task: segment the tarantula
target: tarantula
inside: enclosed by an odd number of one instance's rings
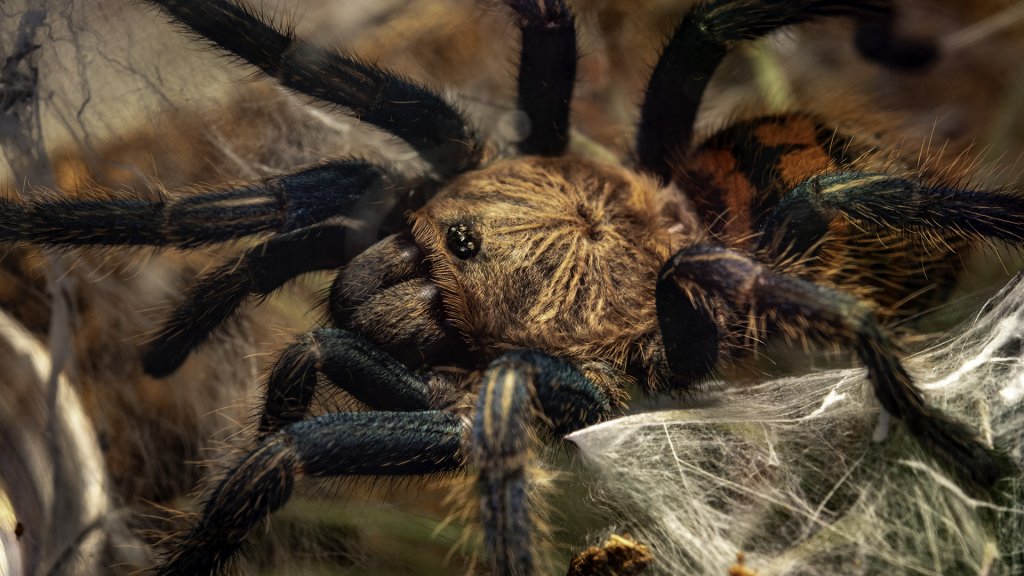
[[[287,501],[298,476],[417,475],[472,469],[476,475],[485,551],[492,573],[524,575],[541,571],[540,525],[527,468],[537,438],[556,437],[612,416],[625,405],[625,385],[636,382],[648,393],[684,391],[709,378],[719,366],[744,356],[767,334],[806,337],[850,348],[866,366],[878,401],[970,489],[987,490],[1005,474],[1007,464],[968,428],[926,404],[899,360],[900,351],[881,319],[923,307],[911,297],[923,288],[952,280],[957,254],[985,237],[1019,244],[1024,224],[1024,201],[1014,195],[926,183],[811,114],[795,113],[737,122],[694,146],[694,123],[706,84],[730,48],[783,27],[823,17],[850,16],[859,21],[858,44],[863,54],[894,67],[914,67],[936,56],[931,46],[901,40],[892,31],[892,8],[886,0],[721,0],[695,5],[675,29],[652,73],[642,108],[632,169],[567,154],[569,110],[577,60],[574,18],[566,0],[506,0],[522,30],[517,103],[532,127],[513,158],[498,158],[454,105],[422,86],[342,53],[307,43],[253,11],[225,0],[148,0],[192,33],[264,72],[289,89],[341,108],[405,141],[431,166],[430,174],[410,181],[388,168],[353,159],[337,159],[274,177],[170,199],[0,201],[0,241],[48,245],[143,245],[190,248],[263,233],[273,236],[197,281],[144,357],[147,373],[168,375],[248,298],[267,295],[304,272],[340,269],[328,296],[330,325],[310,331],[282,352],[269,376],[257,440],[205,499],[198,521],[176,541],[157,574],[205,574],[223,570],[250,530]],[[342,249],[348,228],[331,220],[348,214],[361,196],[382,191],[421,202],[407,212],[405,227],[348,261]],[[371,410],[307,417],[320,383],[339,388]]]

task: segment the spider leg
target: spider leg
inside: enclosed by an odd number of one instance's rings
[[[238,257],[200,278],[189,289],[184,300],[175,310],[150,345],[144,357],[144,369],[150,375],[161,377],[174,372],[187,358],[191,351],[201,345],[212,331],[237,312],[246,299],[252,296],[267,296],[295,277],[312,271],[336,269],[345,264],[343,245],[347,228],[339,225],[324,225],[299,230],[272,238],[248,250]]]
[[[492,362],[485,372],[473,422],[471,460],[479,473],[478,486],[481,492],[481,519],[484,529],[485,549],[488,555],[492,573],[522,576],[537,573],[540,563],[536,534],[544,528],[537,518],[537,506],[529,494],[528,465],[538,431],[547,430],[562,435],[596,422],[611,412],[609,401],[603,392],[577,369],[564,360],[535,351],[520,350],[506,353]],[[547,424],[543,429],[537,429],[540,423]]]
[[[988,489],[1004,476],[1004,466],[997,454],[983,445],[967,426],[928,406],[898,358],[899,347],[878,323],[869,307],[850,295],[803,280],[777,273],[741,253],[710,245],[698,245],[678,251],[666,264],[659,275],[658,286],[659,321],[666,350],[686,354],[679,330],[666,325],[673,321],[662,313],[662,295],[674,288],[706,316],[721,302],[740,316],[747,315],[754,324],[767,320],[776,328],[791,334],[816,338],[824,342],[836,342],[853,349],[866,367],[877,398],[887,412],[903,420],[913,435],[923,443],[942,464],[976,487]],[[744,337],[755,337],[765,329],[762,325],[752,325]]]
[[[280,235],[250,249],[240,257],[201,277],[189,290],[182,304],[177,307],[150,345],[143,360],[146,373],[159,377],[172,373],[186,360],[191,351],[201,345],[215,329],[236,313],[248,297],[268,295],[293,278],[312,271],[336,269],[348,264],[337,276],[331,290],[330,303],[331,318],[335,326],[353,326],[394,344],[396,349],[408,351],[399,360],[411,363],[422,361],[444,337],[437,319],[426,312],[440,309],[440,303],[433,300],[437,295],[422,278],[423,251],[405,236],[393,235],[378,242],[349,261],[344,250],[347,228],[339,225],[323,225]],[[382,288],[411,280],[410,294],[402,301],[406,304],[422,304],[425,297],[429,305],[400,308],[408,317],[402,325],[403,333],[379,333],[380,327],[393,325],[354,311],[397,311],[396,307],[385,303],[380,306],[361,306]]]
[[[520,152],[530,155],[555,156],[563,153],[568,143],[569,117],[571,98],[576,76],[577,54],[575,22],[572,12],[564,0],[505,0],[507,4],[519,15],[522,37],[518,81],[518,107],[526,115],[530,125],[529,134],[519,144]]]
[[[693,136],[695,118],[705,89],[711,77],[731,47],[737,42],[759,38],[783,27],[823,17],[885,15],[891,8],[889,0],[789,0],[773,2],[761,0],[734,0],[699,3],[690,10],[676,29],[663,50],[649,81],[642,107],[637,140],[638,167],[659,177],[666,182],[672,179],[674,165],[687,157]]]
[[[381,169],[359,161],[339,160],[241,185],[227,186],[165,199],[121,198],[78,200],[64,198],[43,198],[24,201],[0,199],[0,241],[71,245],[143,245],[191,248],[260,233],[293,231],[345,213],[363,195],[374,188],[389,185]]]
[[[410,411],[426,410],[431,407],[430,392],[423,379],[361,335],[339,329],[322,328],[305,334],[283,352],[272,370],[267,387],[265,402],[259,426],[260,436],[275,432],[285,426],[306,417],[318,386],[318,374],[323,374],[331,384],[344,390],[356,399],[375,410]]]
[[[795,187],[780,200],[776,208],[765,220],[761,247],[803,254],[828,232],[830,223],[838,218],[844,218],[869,231],[876,232],[888,231],[920,237],[941,246],[945,238],[956,237],[970,239],[989,238],[1017,245],[1024,243],[1024,198],[1016,195],[939,185],[930,185],[911,179],[879,173],[855,171],[816,174]]]
[[[864,57],[892,68],[910,71],[917,71],[925,69],[936,61],[939,55],[939,46],[932,40],[902,37],[896,30],[895,8],[890,4],[883,13],[876,15],[868,15],[859,19],[855,37],[855,44],[858,50]]]
[[[813,175],[791,188],[763,218],[758,248],[769,258],[782,264],[795,275],[817,278],[832,285],[852,290],[875,303],[883,316],[896,319],[925,311],[943,300],[964,268],[962,258],[978,242],[1002,241],[1018,247],[1024,243],[1024,198],[1009,192],[976,190],[943,184],[929,184],[910,178],[881,173],[848,169]]]
[[[464,459],[462,445],[466,424],[462,418],[447,412],[424,411],[420,412],[368,412],[336,413],[293,424],[266,438],[232,467],[205,500],[199,517],[189,531],[172,542],[171,550],[154,573],[162,576],[203,575],[221,572],[242,545],[248,533],[289,500],[295,482],[299,477],[376,476],[407,476],[452,471],[462,467]]]
[[[150,345],[144,359],[146,373],[159,377],[172,373],[186,360],[191,351],[201,345],[215,329],[236,313],[243,303],[252,296],[267,296],[295,277],[312,271],[336,269],[350,262],[345,254],[346,226],[324,225],[304,229],[272,238],[202,277],[191,286],[184,300],[175,310]],[[340,272],[331,290],[331,317],[337,327],[351,324],[351,311],[385,285],[395,284],[416,274],[425,258],[421,250],[406,238],[393,235],[378,242],[351,260],[352,265]],[[411,319],[403,325],[416,335],[416,341],[410,352],[430,352],[422,335],[431,333]],[[401,342],[399,335],[388,334],[389,339]],[[372,326],[380,326],[380,322],[369,321]]]
[[[279,30],[270,23],[268,18],[242,5],[233,4],[227,0],[147,0],[151,4],[158,6],[193,33],[266,73],[286,87],[319,100],[341,106],[362,121],[378,127],[406,141],[445,178],[476,166],[482,153],[479,138],[466,119],[440,96],[393,73],[360,61],[337,51],[305,42],[295,36],[293,29]]]

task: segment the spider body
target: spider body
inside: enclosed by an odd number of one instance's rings
[[[145,370],[157,376],[171,372],[250,296],[266,296],[301,273],[338,269],[328,300],[329,324],[301,336],[280,354],[269,376],[257,441],[208,494],[193,526],[173,542],[159,574],[204,574],[223,570],[253,527],[286,503],[299,476],[406,476],[469,469],[476,477],[476,504],[491,572],[524,576],[543,571],[542,524],[528,469],[536,440],[566,433],[609,417],[626,404],[625,384],[636,381],[647,392],[687,391],[770,335],[812,339],[850,349],[867,368],[877,399],[970,490],[986,491],[1006,472],[1005,463],[966,426],[927,405],[904,367],[882,319],[928,305],[916,292],[947,286],[956,253],[981,238],[1020,243],[1024,201],[1013,195],[929,183],[812,116],[797,113],[736,123],[693,147],[694,122],[704,86],[731,46],[785,26],[827,16],[852,16],[861,22],[861,51],[892,66],[908,66],[926,52],[893,36],[889,3],[839,0],[721,1],[695,5],[676,29],[652,74],[640,117],[636,165],[628,168],[565,154],[576,57],[574,19],[565,1],[506,1],[522,28],[518,105],[533,126],[514,159],[497,159],[458,110],[425,88],[345,54],[311,45],[228,0],[149,0],[191,32],[272,76],[291,89],[336,105],[404,140],[432,167],[427,175],[413,181],[359,159],[337,159],[266,179],[167,199],[0,201],[0,240],[55,245],[149,245],[188,248],[263,233],[271,237],[198,280],[145,355]],[[407,214],[407,226],[349,260],[344,254],[347,227],[335,221],[371,190],[399,195],[419,190],[430,198]],[[321,386],[338,387],[369,410],[309,417],[310,405]]]

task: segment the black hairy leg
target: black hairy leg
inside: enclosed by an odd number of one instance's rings
[[[941,184],[928,184],[915,179],[873,172],[853,171],[819,173],[794,186],[763,219],[759,247],[766,258],[783,264],[789,272],[843,289],[871,301],[884,319],[908,318],[943,302],[963,266],[962,258],[975,244],[996,241],[1020,247],[1024,222],[1024,198],[1011,193],[979,190]]]
[[[518,144],[521,153],[531,155],[557,156],[564,152],[568,143],[570,101],[576,78],[577,53],[575,21],[571,10],[564,0],[505,0],[518,15],[522,36],[518,80],[518,107],[526,116],[529,122],[529,134]]]
[[[1020,246],[1024,239],[1024,198],[1011,194],[940,185],[931,185],[907,178],[879,173],[849,171],[815,175],[802,182],[782,198],[772,213],[765,219],[761,244],[765,248],[776,246],[791,252],[806,252],[827,233],[830,225],[837,218],[848,219],[869,233],[893,232],[921,237],[939,246],[945,238],[957,236],[968,239],[988,238]]]
[[[580,371],[564,360],[537,351],[521,350],[506,353],[491,363],[485,372],[473,421],[471,460],[477,470],[481,520],[484,530],[484,545],[492,573],[524,576],[537,573],[540,563],[538,537],[543,530],[537,503],[529,492],[528,467],[538,433],[561,436],[608,417],[611,410],[609,400],[603,392]]]
[[[249,183],[225,186],[188,194],[175,195],[168,199],[122,198],[75,200],[44,195],[28,201],[0,199],[0,242],[28,242],[41,245],[121,245],[195,247],[262,233],[294,231],[345,213],[362,196],[377,187],[386,185],[384,174],[379,168],[359,161],[338,160]]]
[[[337,269],[345,263],[343,247],[346,235],[346,227],[341,225],[322,225],[303,229],[274,237],[248,250],[238,257],[199,278],[189,289],[184,300],[174,311],[148,348],[144,358],[144,368],[148,374],[159,377],[172,373],[184,362],[192,351],[203,343],[214,330],[235,314],[248,298],[267,296],[297,276],[314,271]]]
[[[445,472],[458,469],[463,463],[462,444],[465,422],[453,414],[437,411],[416,412],[375,412],[333,413],[293,424],[266,438],[230,468],[206,499],[199,516],[189,531],[172,542],[171,550],[154,573],[163,576],[175,576],[219,573],[228,565],[250,531],[287,502],[299,477],[378,476],[403,476]]]
[[[721,318],[714,317],[714,310],[703,302],[690,297],[680,289],[674,277],[669,274],[661,274],[658,279],[655,291],[657,319],[667,365],[674,382],[669,386],[673,388],[685,388],[710,378],[723,357],[727,357],[730,352],[721,350],[727,335],[720,331]]]
[[[642,107],[636,146],[639,168],[660,177],[666,183],[673,179],[675,169],[688,155],[693,136],[695,119],[704,92],[714,72],[734,43],[762,37],[783,27],[829,16],[862,16],[884,12],[889,3],[884,0],[855,1],[851,0],[786,0],[778,2],[748,1],[699,3],[688,12],[667,43],[650,78]]]
[[[324,375],[329,383],[343,390],[357,400],[373,409],[397,411],[427,410],[430,406],[430,390],[422,378],[362,336],[342,329],[323,328],[301,336],[280,355],[269,377],[259,428],[260,436],[272,433],[307,416],[319,384],[318,375]]]
[[[882,12],[863,16],[859,20],[855,37],[855,44],[858,50],[864,57],[883,64],[891,68],[907,71],[923,71],[939,59],[939,47],[933,40],[924,38],[909,38],[897,33],[897,20],[894,7],[890,3]]]
[[[536,573],[539,561],[537,540],[539,507],[531,501],[527,467],[535,439],[561,436],[608,417],[612,409],[605,393],[569,362],[537,351],[519,350],[506,353],[487,366],[472,421],[473,431],[467,434],[468,419],[446,411],[428,410],[429,392],[421,379],[364,339],[341,330],[319,330],[301,339],[284,353],[271,378],[260,443],[231,467],[208,496],[189,531],[174,540],[163,564],[155,571],[159,575],[216,573],[226,567],[252,529],[289,500],[297,477],[394,476],[433,474],[461,469],[468,461],[477,469],[480,511],[486,549],[493,573],[524,575]],[[297,422],[288,421],[303,417],[316,387],[317,372],[326,375],[330,381],[371,406],[388,405],[403,411],[335,413]],[[467,453],[462,445],[467,439],[472,446]]]
[[[203,343],[214,330],[234,315],[249,298],[268,296],[290,280],[309,272],[338,269],[349,262],[346,252],[347,227],[342,225],[323,225],[299,230],[272,238],[248,250],[240,256],[199,278],[150,344],[144,359],[145,372],[158,377],[172,373],[187,359],[189,354]],[[424,256],[421,250],[404,236],[393,235],[375,244],[352,259],[353,266],[343,268],[338,274],[332,288],[330,299],[331,320],[339,327],[361,319],[351,317],[352,312],[380,289],[400,282],[422,272]],[[405,333],[411,340],[405,350],[422,360],[421,354],[430,352],[430,339],[422,336],[437,332],[423,332],[413,318],[409,320]],[[401,344],[405,344],[397,334],[390,334]],[[410,297],[422,297],[422,288]]]
[[[286,87],[324,102],[338,105],[359,120],[378,127],[406,141],[445,178],[478,165],[482,148],[477,134],[462,114],[438,95],[402,77],[334,50],[312,44],[297,38],[291,30],[279,31],[264,18],[249,9],[226,0],[145,0],[162,9],[189,30],[233,56],[256,67]]]
[[[742,253],[711,245],[698,245],[680,250],[666,263],[659,276],[659,284],[674,285],[696,308],[714,310],[717,303],[730,309],[733,318],[748,318],[758,324],[745,326],[741,323],[731,332],[721,328],[721,339],[730,338],[738,350],[751,347],[745,340],[758,339],[769,329],[800,337],[809,336],[826,343],[836,343],[853,350],[866,367],[877,398],[885,411],[905,422],[909,430],[948,469],[974,488],[988,490],[1005,475],[1006,469],[1000,455],[980,442],[967,426],[928,406],[899,359],[900,349],[876,320],[870,308],[852,296],[811,282],[777,273]],[[666,349],[683,350],[681,342],[666,342]],[[662,332],[662,339],[672,340],[678,333]],[[658,300],[659,318],[663,303]]]

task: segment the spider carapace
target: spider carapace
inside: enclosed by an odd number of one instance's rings
[[[651,178],[639,176],[619,167],[597,164],[583,159],[529,157],[503,161],[458,179],[411,217],[413,242],[422,248],[433,284],[440,288],[440,305],[431,305],[459,335],[458,354],[465,354],[467,341],[487,359],[509,350],[531,348],[574,359],[576,366],[594,362],[621,370],[641,343],[658,340],[653,298],[656,274],[673,250],[696,236],[697,228],[675,196]]]
[[[302,336],[280,354],[268,380],[257,441],[207,495],[193,527],[171,542],[159,574],[203,574],[223,570],[250,530],[287,501],[297,477],[422,475],[468,469],[475,475],[485,554],[492,573],[524,575],[543,571],[540,516],[528,476],[532,444],[610,417],[625,405],[627,382],[653,393],[688,390],[771,335],[810,339],[852,350],[866,367],[882,409],[897,417],[967,487],[985,491],[1005,473],[1004,462],[965,425],[928,406],[906,372],[883,320],[921,309],[931,301],[910,296],[950,284],[960,251],[989,238],[1018,244],[1024,227],[1024,202],[1016,195],[947,185],[900,166],[867,140],[856,140],[814,115],[795,113],[739,121],[693,147],[694,124],[705,86],[730,47],[786,26],[833,15],[855,18],[862,53],[889,66],[916,67],[937,56],[929,45],[905,41],[892,33],[892,8],[885,0],[722,0],[694,5],[673,33],[652,73],[642,107],[633,162],[615,165],[567,154],[569,110],[577,56],[574,18],[565,0],[506,0],[521,28],[518,105],[532,127],[513,158],[500,158],[456,108],[424,87],[339,52],[312,45],[228,0],[149,0],[197,36],[273,77],[288,88],[337,106],[409,143],[432,168],[414,180],[358,159],[337,159],[264,180],[160,200],[37,200],[0,202],[0,240],[48,245],[150,245],[189,248],[257,234],[273,234],[240,257],[198,280],[144,357],[148,373],[169,374],[249,297],[267,295],[303,272],[340,269],[329,295],[330,323]],[[369,190],[404,194],[417,190],[429,199],[406,214],[407,226],[348,261],[342,254],[347,228],[338,220]],[[309,417],[309,409],[319,386],[339,387],[368,409]]]

